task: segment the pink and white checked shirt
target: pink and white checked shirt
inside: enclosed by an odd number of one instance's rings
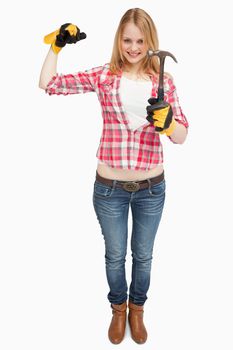
[[[154,128],[149,122],[135,130],[130,129],[129,121],[122,105],[119,93],[119,89],[122,72],[114,75],[110,72],[108,62],[107,64],[77,73],[64,75],[59,73],[50,80],[45,91],[49,94],[65,95],[92,92],[96,92],[102,108],[103,128],[99,146],[96,155],[97,158],[111,167],[116,168],[136,170],[149,170],[163,163],[163,151],[159,133],[156,133]],[[172,107],[174,117],[176,121],[188,128],[188,122],[181,109],[173,80],[168,77],[164,77],[164,93],[165,99]],[[152,85],[151,97],[157,97],[158,81],[156,76],[151,75]],[[145,116],[147,114],[145,105]]]

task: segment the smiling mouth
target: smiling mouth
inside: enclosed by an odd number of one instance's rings
[[[139,53],[133,53],[127,52],[129,56],[134,57],[136,57],[141,54]]]

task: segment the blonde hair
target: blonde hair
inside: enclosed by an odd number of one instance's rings
[[[110,70],[113,74],[117,74],[120,71],[127,65],[127,61],[123,56],[121,48],[121,41],[123,32],[126,24],[131,23],[135,24],[143,34],[144,36],[145,43],[149,49],[158,50],[159,43],[158,39],[157,30],[153,21],[149,15],[143,10],[139,8],[134,8],[128,10],[123,16],[120,21],[118,28],[115,35],[112,53],[110,64]],[[147,56],[141,61],[141,71],[148,74],[155,74],[159,72],[159,61],[157,55],[150,58]]]

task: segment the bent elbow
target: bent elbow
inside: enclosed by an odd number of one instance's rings
[[[40,81],[38,85],[39,88],[41,89],[46,90],[47,86],[43,83]]]

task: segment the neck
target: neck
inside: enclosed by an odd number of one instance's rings
[[[125,69],[124,70],[130,74],[133,75],[137,76],[141,74],[142,74],[141,65],[140,63],[136,64],[125,65]]]
[[[129,78],[134,80],[141,79],[148,79],[148,75],[145,73],[141,71],[133,70],[128,70],[126,69],[123,71],[125,76]]]

